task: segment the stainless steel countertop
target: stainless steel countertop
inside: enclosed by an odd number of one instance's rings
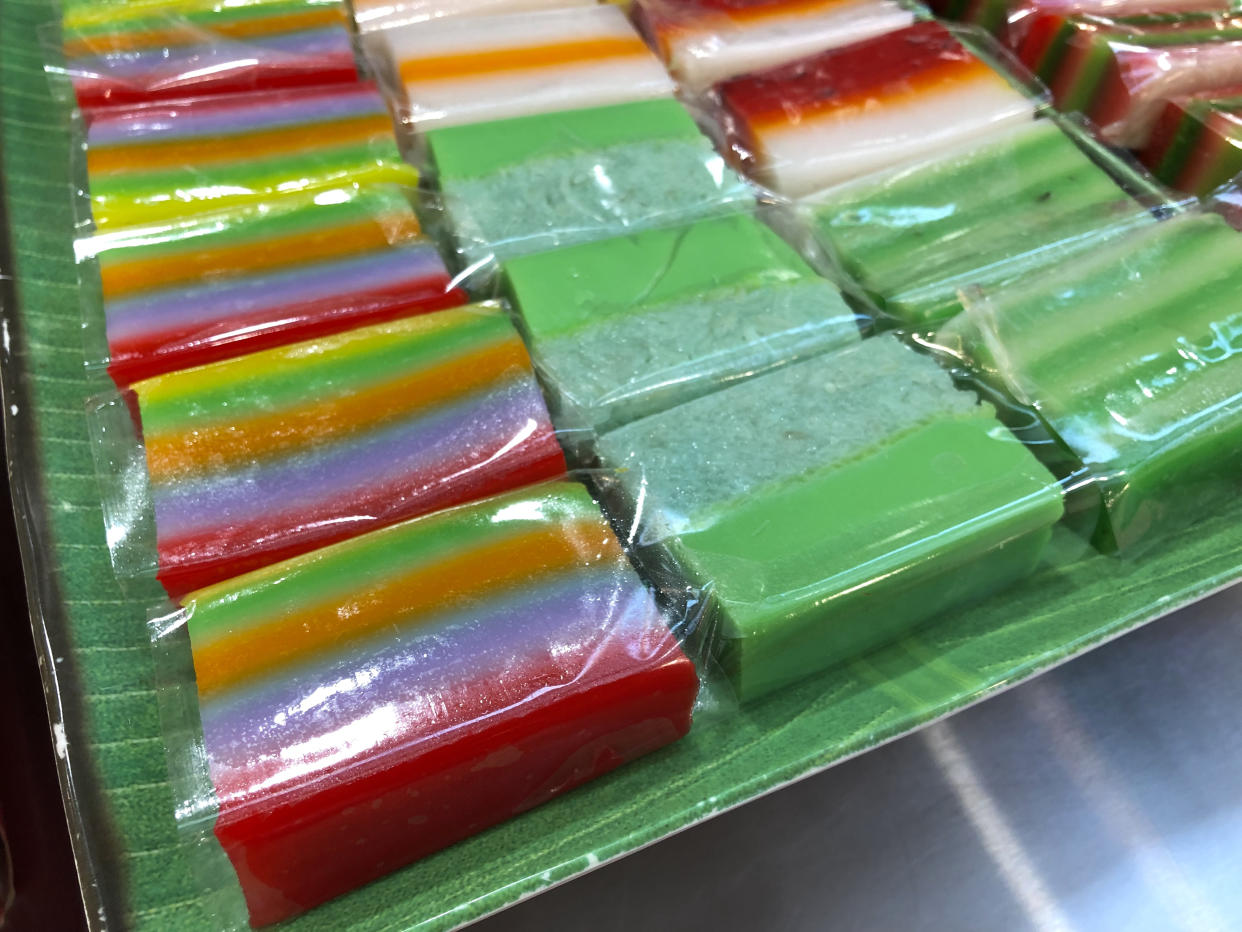
[[[1242,930],[1242,590],[1241,585],[1176,613],[946,721],[710,821],[476,925],[479,932],[562,929],[800,930],[1127,930]]]

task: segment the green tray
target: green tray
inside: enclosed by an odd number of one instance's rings
[[[12,254],[0,271],[15,275],[15,299],[5,307],[4,405],[17,506],[24,523],[23,549],[68,808],[89,915],[94,927],[160,930],[214,929],[211,898],[200,886],[177,836],[153,686],[154,671],[144,618],[156,592],[124,598],[112,576],[87,438],[84,401],[92,389],[84,368],[74,261],[66,118],[49,94],[36,30],[55,13],[48,0],[0,0],[0,103],[4,192]],[[295,930],[433,930],[458,926],[711,816],[936,720],[1242,577],[1242,500],[1143,560],[1119,560],[1090,555],[1069,532],[1058,532],[1056,564],[1003,596],[924,628],[889,649],[786,690],[738,715],[702,716],[687,740],[286,924]],[[222,898],[236,900],[239,894],[225,870]]]

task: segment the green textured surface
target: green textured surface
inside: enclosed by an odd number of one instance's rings
[[[564,798],[309,914],[288,927],[299,930],[443,929],[468,921],[660,836],[908,730],[1242,576],[1242,502],[1158,547],[1148,560],[1089,559],[1042,571],[1004,596],[922,630],[893,648],[773,696],[736,718],[703,716],[689,739]],[[183,852],[177,846],[141,598],[125,600],[112,580],[88,448],[82,398],[92,389],[84,372],[70,231],[66,131],[45,87],[36,32],[50,10],[45,0],[0,0],[0,75],[5,185],[21,306],[9,329],[13,344],[10,377],[30,376],[12,423],[33,428],[30,443],[15,451],[29,480],[37,472],[45,505],[35,549],[39,561],[26,569],[61,597],[46,609],[65,717],[68,756],[79,809],[88,830],[81,854],[94,916],[115,927],[170,932],[217,929]],[[1066,561],[1079,553],[1077,540],[1059,531],[1053,545]]]

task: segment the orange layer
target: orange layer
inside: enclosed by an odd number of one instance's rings
[[[600,39],[472,52],[415,59],[402,62],[400,69],[401,79],[406,82],[432,81],[471,77],[520,70],[529,70],[596,61],[600,59],[650,55],[648,49],[638,36]]]
[[[347,606],[333,600],[292,612],[256,628],[247,627],[193,650],[198,692],[203,697],[295,660],[302,660],[392,625],[398,620],[449,610],[461,602],[553,572],[624,559],[614,534],[602,533],[598,521],[586,521],[565,527],[543,528],[465,550],[358,593]]]
[[[809,119],[840,121],[854,119],[877,106],[888,107],[913,102],[919,97],[953,90],[965,85],[981,81],[1004,82],[1001,78],[980,60],[942,62],[908,78],[849,94],[800,103],[792,110],[777,109],[755,114],[744,114],[751,125],[763,131],[784,129]]]
[[[251,274],[275,267],[328,260],[373,250],[415,239],[420,235],[420,226],[414,214],[410,212],[382,215],[352,224],[314,230],[292,236],[238,244],[226,247],[128,261],[121,259],[101,263],[101,276],[104,299],[113,299],[137,292],[154,290],[174,284],[193,282],[223,272],[233,275]]]
[[[309,149],[362,142],[372,138],[385,139],[392,135],[391,119],[385,114],[373,114],[311,125],[279,127],[257,132],[230,135],[223,138],[182,139],[106,147],[88,148],[88,170],[93,175],[126,172],[143,172],[237,161],[241,158],[252,159],[304,152]]]
[[[66,58],[77,58],[163,46],[175,46],[208,43],[215,37],[245,39],[345,24],[343,13],[338,6],[322,6],[280,16],[258,17],[220,22],[207,21],[200,24],[180,22],[165,29],[125,31],[123,23],[117,30],[74,39],[66,39],[63,45]],[[176,17],[169,16],[170,20],[176,22]]]
[[[410,412],[495,384],[508,371],[529,371],[530,363],[523,343],[516,337],[444,360],[436,366],[341,397],[333,398],[302,408],[277,412],[237,423],[197,426],[183,432],[155,434],[146,438],[146,456],[151,482],[166,483],[186,475],[200,472],[203,466],[215,469],[308,446],[316,440],[357,432]]]

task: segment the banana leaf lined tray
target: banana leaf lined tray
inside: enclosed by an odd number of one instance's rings
[[[216,884],[203,885],[177,835],[153,684],[155,676],[145,621],[157,591],[122,594],[113,579],[89,449],[84,404],[93,387],[84,369],[72,232],[67,116],[52,99],[43,71],[38,28],[56,14],[49,0],[0,0],[0,152],[8,252],[0,255],[0,279],[8,278],[3,310],[4,413],[27,579],[83,890],[93,927],[174,931],[218,928],[213,911],[241,897],[218,850]],[[1059,530],[1052,565],[1003,595],[930,624],[886,650],[802,683],[738,714],[701,715],[688,739],[296,919],[287,928],[303,930],[430,930],[456,927],[693,824],[938,719],[1242,578],[1242,500],[1137,560],[1092,556],[1070,532]]]

